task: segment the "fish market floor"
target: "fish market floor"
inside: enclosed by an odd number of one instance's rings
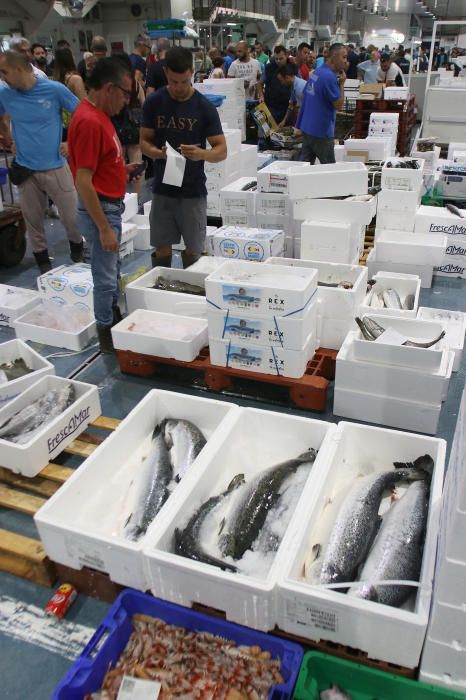
[[[64,624],[42,619],[41,612],[52,594],[52,590],[0,572],[0,647],[2,692],[2,700],[24,700],[28,698],[47,700],[74,658],[83,647],[104,616],[108,605],[80,594],[70,610]],[[159,387],[164,389],[234,401],[238,404],[302,415],[334,422],[339,420],[330,411],[333,401],[333,387],[329,392],[327,410],[324,414],[306,412],[244,397],[220,395],[191,387],[185,388],[172,384],[161,376],[145,379],[120,374],[116,358],[97,354],[96,348],[91,348],[79,354],[69,355],[60,349],[34,345],[44,355],[58,355],[52,358],[58,375],[75,377],[98,386],[104,415],[122,419],[150,389]],[[420,305],[466,312],[466,280],[442,278],[436,277],[431,289],[421,290]],[[464,357],[460,370],[452,375],[447,399],[442,408],[439,425],[438,436],[451,442],[456,423],[461,395],[464,385],[466,363]],[[0,268],[0,282],[31,288],[36,288],[37,269],[29,247],[25,259],[16,269]],[[47,227],[51,253],[57,265],[69,262],[68,247],[61,225],[58,221],[48,220]],[[0,508],[0,527],[29,536],[37,536],[31,518]],[[122,274],[131,274],[142,267],[151,266],[149,253],[136,252],[123,261]],[[11,329],[0,328],[0,343],[15,336]]]

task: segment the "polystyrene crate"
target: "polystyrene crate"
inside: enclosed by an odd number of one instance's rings
[[[2,466],[28,477],[36,476],[43,468],[84,430],[86,426],[101,414],[100,402],[97,387],[89,384],[50,375],[46,375],[30,386],[18,396],[0,409],[0,426],[16,413],[36,401],[50,390],[55,389],[59,391],[71,384],[75,392],[75,399],[69,407],[47,424],[24,444],[18,444],[0,437],[0,446]]]
[[[377,242],[379,234],[383,231],[390,230],[409,232],[414,231],[415,213],[409,213],[405,211],[383,209],[378,211],[376,222],[375,239]],[[386,190],[389,192],[396,192],[394,191]]]
[[[434,269],[433,265],[425,264],[419,264],[404,262],[397,262],[379,259],[378,253],[377,244],[369,253],[367,257],[366,262],[369,278],[373,278],[376,273],[380,271],[417,275],[421,281],[421,288],[430,288],[432,285],[432,280]]]
[[[382,190],[386,189],[410,191],[415,191],[419,192],[423,184],[423,180],[425,161],[421,159],[416,161],[419,165],[418,169],[390,167],[385,163],[382,169],[381,185]],[[404,160],[403,158],[391,158],[390,163],[395,164]],[[412,160],[410,157],[406,160]]]
[[[76,351],[84,349],[96,335],[96,325],[94,320],[75,332],[64,331],[37,325],[32,322],[36,316],[36,312],[33,308],[32,310],[14,320],[14,326],[17,337],[22,339],[36,342],[41,344],[65,348]]]
[[[233,422],[217,442],[217,449],[210,457],[196,483],[189,491],[185,489],[172,510],[170,518],[147,539],[144,553],[151,583],[151,591],[160,597],[189,607],[196,602],[224,611],[227,619],[257,629],[272,630],[277,620],[276,601],[276,583],[278,576],[289,556],[290,537],[299,525],[295,518],[298,506],[271,564],[256,574],[243,572],[231,573],[210,565],[174,554],[175,529],[183,528],[197,508],[209,498],[223,491],[238,472],[244,473],[247,482],[265,469],[297,456],[312,447],[319,450],[298,503],[310,504],[314,492],[326,474],[328,454],[326,445],[335,428],[332,423],[280,413],[247,408],[236,414]]]
[[[22,315],[41,302],[40,294],[35,291],[9,285],[0,284],[0,326],[8,326],[13,327],[13,322],[15,318]],[[21,292],[21,297],[17,297],[17,303],[13,305],[7,305],[4,296],[9,290],[12,294],[11,299],[14,299],[14,292]]]
[[[4,384],[0,385],[0,406],[2,406],[18,396],[18,395],[45,375],[55,375],[55,366],[47,360],[20,339],[14,339],[0,344],[0,364],[22,358],[28,367],[34,371],[12,380]]]
[[[453,644],[444,644],[434,641],[428,634],[424,647],[419,673],[419,679],[423,682],[441,686],[461,693],[463,698],[466,694],[466,649],[457,646]]]
[[[454,214],[444,207],[425,206],[421,205],[417,212],[415,222],[415,232],[420,233],[434,233],[446,235],[461,236],[466,237],[466,218],[461,218]],[[466,217],[466,209],[461,210],[463,217]]]
[[[436,234],[420,234],[408,232],[384,230],[377,237],[377,255],[380,260],[385,260],[402,263],[412,263],[418,265],[439,265],[442,261],[444,257],[447,244],[447,237]]]
[[[124,591],[115,602],[83,651],[54,692],[51,700],[81,700],[87,694],[98,690],[109,667],[114,665],[125,647],[133,628],[131,623],[133,615],[140,614],[158,618],[169,624],[197,632],[207,632],[223,639],[232,640],[239,646],[246,645],[259,647],[281,661],[280,671],[285,683],[271,687],[267,700],[287,700],[291,697],[303,654],[302,648],[295,644],[221,620],[133,591]]]
[[[453,367],[453,371],[459,371],[462,361],[466,328],[466,314],[460,311],[452,311],[427,307],[419,307],[417,315],[419,319],[436,321],[443,323],[446,332],[445,341],[448,346],[455,354],[455,359]]]
[[[124,210],[122,214],[122,222],[124,223],[128,221],[134,217],[138,212],[138,197],[137,193],[126,193],[124,199]]]
[[[368,197],[367,201],[359,201],[350,197],[343,199],[306,199],[296,200],[292,202],[293,214],[296,219],[304,219],[331,222],[344,222],[359,223],[367,226],[372,220],[376,214],[377,204],[377,196]]]
[[[201,349],[208,344],[207,320],[202,318],[183,316],[176,313],[165,313],[143,309],[138,309],[111,328],[113,343],[117,350],[127,350],[138,353],[160,357],[172,358],[180,361],[191,362],[197,357]],[[159,323],[162,327],[160,331],[153,331],[146,333],[140,329],[133,330],[133,324],[142,324]],[[186,328],[186,336],[181,338],[174,334],[170,335],[169,326],[182,325]]]
[[[315,486],[312,499],[301,503],[294,522],[299,524],[295,531],[292,544],[278,582],[279,627],[286,632],[315,641],[326,640],[364,651],[369,657],[412,668],[418,666],[428,621],[431,597],[431,583],[434,567],[446,447],[444,440],[376,427],[340,422],[336,431],[331,438],[332,445],[327,464],[325,477]],[[303,563],[314,559],[311,548],[318,543],[325,546],[343,496],[358,474],[392,470],[394,461],[409,462],[427,453],[431,455],[435,464],[431,486],[428,518],[419,590],[401,609],[349,596],[308,582],[303,576]]]
[[[251,182],[256,182],[256,177],[241,177],[240,178],[226,186],[220,190],[220,199],[222,214],[227,214],[233,212],[237,213],[242,212],[251,216],[255,215],[256,187],[243,190],[244,187],[251,184]]]
[[[387,273],[379,271],[373,278],[376,282],[371,288],[374,294],[378,294],[388,289],[393,289],[398,293],[402,305],[408,295],[414,295],[414,300],[413,309],[374,308],[366,304],[367,294],[359,309],[359,315],[369,314],[373,312],[379,315],[394,316],[398,316],[406,318],[416,318],[418,314],[418,309],[421,281],[419,277],[415,275],[409,275],[398,273]]]
[[[340,163],[311,166],[307,163],[299,162],[284,166],[276,162],[258,171],[258,192],[279,192],[288,193],[291,199],[301,199],[343,196],[367,194],[368,188],[367,169],[363,163]]]
[[[148,581],[145,574],[142,553],[143,542],[152,530],[156,531],[180,490],[196,481],[202,461],[211,452],[213,436],[223,433],[237,408],[231,403],[196,397],[176,392],[151,390],[135,407],[118,427],[67,481],[63,486],[34,516],[46,553],[52,560],[78,570],[86,566],[108,573],[114,582],[142,590],[148,589]],[[121,535],[121,527],[127,515],[127,506],[131,485],[141,467],[141,461],[147,450],[154,427],[166,418],[181,419],[193,422],[207,439],[207,443],[178,486],[159,512],[146,533],[139,541],[134,542]]]
[[[155,267],[126,286],[125,291],[128,314],[140,309],[144,309],[166,313],[178,314],[185,316],[194,316],[201,319],[206,317],[207,308],[205,296],[200,296],[157,289],[152,289],[158,277],[162,276],[170,280],[175,280],[203,287],[205,279],[208,273],[194,272],[191,267],[186,270],[171,268]]]

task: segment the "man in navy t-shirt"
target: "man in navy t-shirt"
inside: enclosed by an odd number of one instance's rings
[[[179,243],[182,236],[187,250],[182,256],[184,268],[193,263],[204,250],[207,218],[206,213],[207,194],[204,161],[216,163],[226,159],[227,149],[218,113],[210,101],[192,87],[193,64],[191,51],[181,47],[174,47],[166,53],[165,68],[168,84],[148,96],[144,104],[140,143],[142,152],[154,160],[154,179],[152,204],[150,217],[151,243],[157,249],[152,255],[153,266],[171,267],[172,245]],[[163,183],[167,156],[167,143],[187,159],[181,187]],[[212,148],[206,149],[206,140]]]
[[[317,156],[321,164],[330,163],[335,163],[334,146],[334,133],[336,114],[336,110],[342,108],[344,101],[344,84],[346,77],[344,70],[346,63],[346,49],[342,43],[335,43],[330,47],[327,61],[312,73],[305,89],[303,99],[296,126],[303,134],[303,145],[300,159],[314,164]]]
[[[151,51],[151,47],[150,40],[142,35],[138,35],[135,40],[133,52],[129,54],[129,58],[133,67],[135,74],[135,79],[144,85],[146,74],[146,60]]]

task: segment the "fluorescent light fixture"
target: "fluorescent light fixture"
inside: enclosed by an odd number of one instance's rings
[[[228,22],[227,21],[226,26],[236,26],[236,23]]]

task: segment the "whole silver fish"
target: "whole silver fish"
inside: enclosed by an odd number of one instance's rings
[[[402,309],[407,310],[413,310],[414,308],[415,297],[414,294],[408,294],[405,298]]]
[[[382,524],[360,574],[361,585],[350,588],[349,595],[391,606],[399,606],[408,598],[413,590],[412,587],[400,585],[378,586],[376,582],[386,580],[408,580],[415,581],[419,579],[422,561],[422,551],[426,528],[428,508],[429,484],[424,480],[410,485],[404,495],[392,505],[383,518]]]
[[[206,440],[199,429],[191,421],[183,420],[167,419],[162,422],[161,427],[167,447],[169,452],[175,478],[178,482],[184,475],[205,445]]]
[[[33,437],[33,433],[41,429],[54,418],[57,416],[74,401],[74,390],[71,384],[68,384],[60,391],[52,389],[35,401],[17,412],[0,427],[0,438],[15,442],[20,444],[28,441]]]
[[[363,320],[357,317],[355,319],[363,335],[366,340],[374,340],[380,336],[386,329],[379,324],[373,319],[367,316],[365,316]],[[439,336],[431,341],[420,342],[407,339],[402,345],[411,347],[424,348],[426,349],[431,347],[438,343],[445,335],[445,329],[439,335]]]
[[[334,584],[354,581],[358,568],[364,561],[376,534],[380,523],[378,513],[384,491],[399,482],[423,478],[424,473],[414,469],[396,469],[391,471],[374,473],[356,480],[345,499],[338,513],[324,554],[320,577],[320,584]]]
[[[223,555],[231,556],[236,560],[240,559],[251,546],[256,539],[264,524],[268,513],[278,500],[280,488],[284,481],[299,468],[302,464],[315,461],[317,451],[311,448],[298,457],[279,464],[268,469],[251,482],[245,490],[245,495],[240,501],[232,517],[229,532],[223,536],[220,545]]]
[[[371,308],[384,308],[385,305],[384,302],[382,293],[376,293],[374,289],[374,292],[371,299],[371,303],[370,304]]]
[[[153,433],[153,438],[150,452],[141,467],[141,473],[138,480],[138,491],[134,509],[124,524],[123,531],[124,536],[133,541],[139,540],[145,533],[148,527],[162,507],[169,496],[168,486],[173,476],[173,472],[167,447],[160,426],[156,426]]]
[[[402,309],[402,306],[400,298],[396,290],[391,288],[384,290],[382,295],[384,304],[386,308],[393,309]]]

